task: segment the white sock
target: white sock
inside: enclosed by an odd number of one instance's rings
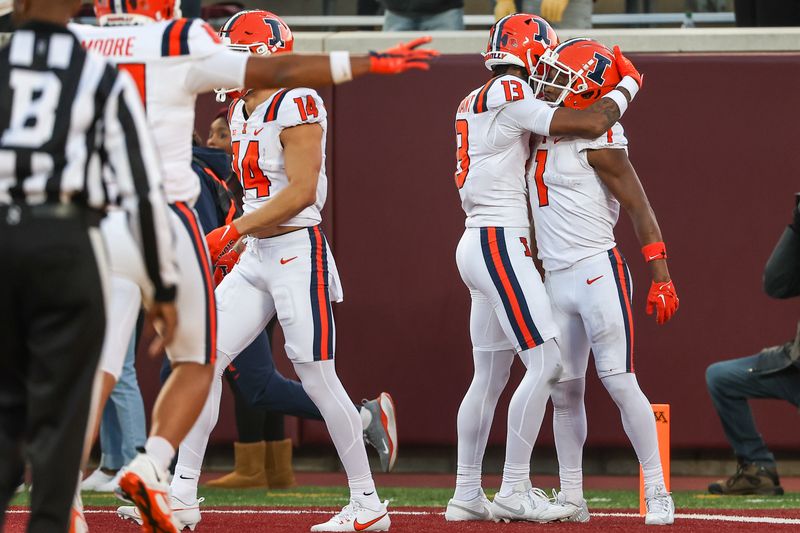
[[[159,436],[150,436],[145,443],[145,451],[162,471],[167,471],[175,455],[175,450],[169,441]]]
[[[504,497],[510,495],[516,485],[530,479],[530,462],[520,463],[511,463],[507,461],[504,463],[502,483],[499,494]]]
[[[357,409],[359,410],[359,414],[361,418],[362,424],[362,432],[368,428],[372,421],[373,416],[371,411],[362,407],[363,408]]]
[[[506,385],[514,359],[514,354],[512,350],[488,352],[473,350],[474,374],[473,379],[460,406],[457,419],[458,437],[458,461],[455,493],[453,498],[463,501],[472,500],[480,496],[482,462],[498,399]]]
[[[561,372],[561,362],[560,353],[554,339],[550,339],[540,346],[521,352],[520,357],[526,367],[526,372],[510,401],[508,416],[508,427],[505,465],[512,465],[512,472],[504,472],[501,493],[507,496],[512,490],[513,486],[529,477],[523,474],[520,465],[529,465],[533,449],[543,420],[553,383],[557,380]]]
[[[580,504],[584,498],[582,487],[582,452],[587,434],[587,422],[584,402],[585,378],[581,378],[558,383],[554,386],[551,396],[553,407],[553,428],[559,465],[560,489],[568,502]]]
[[[177,464],[171,486],[171,493],[186,503],[193,503],[197,498],[197,488],[209,437],[218,420],[219,409],[222,393],[222,376],[226,368],[231,362],[233,358],[218,351],[215,367],[214,377],[211,384],[209,395],[197,420],[179,447]]]
[[[312,362],[295,364],[294,367],[304,389],[320,411],[347,475],[352,499],[356,500],[364,506],[371,509],[379,509],[381,504],[373,482],[362,434],[362,420],[336,374],[334,360]]]
[[[646,491],[665,484],[659,452],[655,420],[650,403],[641,390],[634,374],[626,373],[606,377],[601,380],[620,410],[624,429],[635,451],[643,470],[644,481]]]

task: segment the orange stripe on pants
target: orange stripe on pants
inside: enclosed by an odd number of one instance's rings
[[[320,354],[321,360],[326,360],[330,359],[330,355],[328,351],[328,346],[329,326],[327,312],[327,301],[325,273],[323,265],[323,236],[318,226],[313,228],[317,241],[315,255],[317,267],[317,286],[319,307],[317,311],[320,316]]]
[[[516,322],[526,341],[526,346],[521,346],[522,350],[537,346],[523,316],[519,302],[513,290],[504,265],[503,265],[497,241],[496,228],[492,227],[488,229],[488,239],[492,261],[497,271],[507,297],[511,305]]]
[[[620,284],[623,294],[623,299],[625,303],[625,319],[629,323],[630,340],[630,372],[634,372],[633,354],[634,344],[634,328],[632,312],[632,308],[629,295],[630,293],[626,279],[626,275],[624,262],[618,250],[614,247],[613,253],[617,263],[617,267]]]

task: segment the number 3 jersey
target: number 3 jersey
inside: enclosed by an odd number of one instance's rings
[[[327,113],[322,100],[314,90],[305,88],[281,89],[257,106],[250,116],[246,111],[244,99],[238,99],[231,104],[229,115],[233,154],[232,166],[242,185],[244,193],[244,213],[254,211],[289,184],[285,166],[284,151],[280,136],[284,129],[305,124],[319,124],[322,129],[321,147],[322,159],[317,185],[316,202],[293,217],[280,226],[308,227],[321,223],[321,211],[327,198],[327,179],[325,169],[327,122]]]
[[[196,96],[218,87],[239,87],[243,85],[248,54],[233,51],[224,46],[215,32],[204,22],[198,19],[177,19],[139,25],[109,26],[99,27],[75,24],[68,27],[77,35],[85,49],[105,56],[133,77],[146,108],[147,118],[158,148],[164,173],[164,187],[168,203],[183,201],[193,204],[200,192],[200,182],[191,168],[191,142],[194,129]]]
[[[456,116],[457,157],[456,184],[459,188],[462,206],[467,216],[465,227],[509,227],[528,228],[530,223],[525,175],[532,134],[547,135],[555,109],[535,97],[532,89],[525,81],[515,76],[503,75],[494,78],[482,87],[471,92],[460,104]]]
[[[587,140],[570,137],[544,137],[532,157],[528,174],[531,206],[535,225],[535,233],[539,257],[546,271],[560,270],[571,266],[581,260],[609,250],[616,246],[613,230],[619,216],[620,204],[604,185],[594,169],[588,162],[587,151],[602,149],[627,149],[627,140],[621,125],[617,122],[607,133],[594,140]]]

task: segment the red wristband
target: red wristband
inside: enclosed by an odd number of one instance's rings
[[[643,246],[641,250],[643,255],[646,262],[650,262],[650,261],[667,259],[667,255],[665,246],[664,242],[655,242]]]

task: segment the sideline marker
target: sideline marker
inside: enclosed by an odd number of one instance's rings
[[[661,460],[666,489],[668,493],[671,489],[670,476],[670,424],[671,420],[669,404],[651,404],[654,415],[656,424],[659,453]],[[644,478],[642,470],[640,465],[640,515],[644,516],[646,512],[644,482]]]

